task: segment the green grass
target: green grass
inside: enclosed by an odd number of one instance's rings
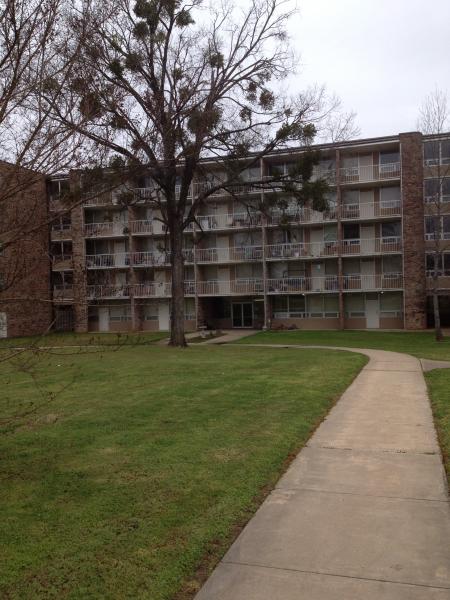
[[[439,343],[435,341],[433,332],[400,332],[366,331],[305,331],[293,330],[291,331],[274,331],[262,332],[250,337],[243,338],[239,343],[246,344],[286,344],[323,345],[378,349],[408,353],[417,357],[439,360],[450,360],[450,336],[446,337],[444,341]]]
[[[366,362],[364,356],[330,351],[253,349],[234,347],[194,347],[184,351],[148,345],[123,347],[116,352],[106,350],[96,354],[60,350],[58,355],[21,355],[16,363],[3,363],[0,370],[0,416],[3,429],[0,438],[0,540],[0,597],[9,599],[131,599],[172,600],[180,589],[196,589],[196,570],[200,564],[207,570],[224,553],[237,530],[259,506],[263,493],[273,485],[287,464],[287,459],[300,449],[331,406]],[[28,411],[29,417],[12,418]]]
[[[0,348],[5,347],[22,347],[37,346],[41,347],[64,346],[78,345],[83,346],[91,346],[101,345],[112,346],[132,344],[142,344],[153,343],[168,337],[168,332],[156,332],[122,333],[74,333],[70,332],[64,333],[50,333],[40,336],[33,336],[4,339],[0,340]]]
[[[365,331],[295,331],[274,331],[259,333],[255,335],[241,340],[240,344],[284,344],[327,345],[340,347],[369,348],[408,353],[419,358],[450,361],[450,335],[441,342],[435,341],[433,332],[387,332]],[[450,484],[450,370],[435,370],[424,374],[427,383],[437,430],[441,445],[448,478]]]

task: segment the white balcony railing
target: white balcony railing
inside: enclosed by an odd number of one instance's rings
[[[263,215],[260,213],[237,213],[233,214],[222,214],[198,216],[197,219],[197,230],[208,231],[212,230],[225,229],[248,228],[258,227],[262,225],[263,219]]]
[[[122,285],[110,284],[106,284],[102,285],[93,285],[87,286],[87,293],[88,299],[121,298],[129,298],[130,294],[130,286],[127,284]]]
[[[340,179],[342,183],[367,182],[394,179],[399,178],[401,170],[399,161],[393,163],[377,165],[375,164],[350,167],[344,167],[340,169]]]
[[[147,283],[137,284],[132,287],[132,292],[134,297],[145,298],[152,298],[171,297],[171,283],[165,282],[149,282]],[[188,280],[184,282],[184,295],[191,296],[195,295],[195,281]]]
[[[129,232],[127,231],[128,223],[126,222],[103,222],[99,223],[91,223],[85,224],[84,231],[86,237],[99,237],[120,236],[125,235]]]
[[[262,260],[263,254],[262,246],[247,246],[245,247],[208,248],[204,249],[196,249],[195,254],[197,263],[218,263],[241,262],[245,262],[258,261]]]
[[[129,222],[129,227],[130,231],[134,234],[153,234],[153,225],[154,221],[149,219],[145,220],[137,220]]]
[[[268,224],[276,226],[286,224],[309,223],[316,223],[334,221],[337,219],[337,209],[333,206],[324,211],[317,211],[307,207],[299,207],[298,208],[285,210],[274,209],[268,218]]]
[[[263,293],[263,279],[241,279],[220,281],[216,280],[206,281],[201,281],[197,283],[197,291],[198,295],[211,296],[234,295],[261,294]]]
[[[269,294],[314,292],[318,291],[322,292],[331,291],[338,291],[339,288],[338,277],[333,275],[328,276],[312,277],[303,276],[276,278],[267,280],[267,288]]]
[[[388,201],[381,201],[378,203],[366,203],[344,204],[342,207],[342,219],[365,219],[386,217],[399,216],[401,215],[401,200],[390,200]]]
[[[403,277],[401,273],[386,273],[382,274],[365,275],[361,274],[343,275],[343,287],[344,291],[348,291],[361,290],[366,291],[389,290],[393,290],[402,289],[403,285]]]
[[[130,265],[130,253],[124,252],[125,253],[106,254],[102,254],[86,255],[86,266],[91,269],[100,268],[117,268],[126,267]]]
[[[136,267],[155,266],[170,266],[171,263],[170,252],[160,251],[144,251],[142,252],[135,252],[130,254],[130,261],[132,265]],[[184,262],[189,263],[194,263],[194,249],[183,249]]]
[[[385,254],[401,252],[402,246],[400,237],[385,237],[381,238],[373,238],[351,239],[342,240],[342,255],[360,255]]]
[[[276,259],[280,260],[289,259],[294,259],[311,255],[310,254],[310,244],[298,243],[289,243],[285,244],[275,244],[266,246],[266,259]]]

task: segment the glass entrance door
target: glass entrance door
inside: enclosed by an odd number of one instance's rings
[[[253,328],[253,302],[241,302],[239,303],[232,303],[232,322],[234,328]]]

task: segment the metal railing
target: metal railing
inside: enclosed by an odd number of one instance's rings
[[[102,254],[86,255],[86,266],[89,268],[111,268],[115,267],[117,268],[130,266],[130,252],[125,252],[123,253],[106,254]]]
[[[196,229],[199,231],[206,231],[222,229],[251,228],[262,226],[263,221],[263,217],[262,213],[236,213],[234,214],[201,215],[197,216],[197,224]]]
[[[84,232],[86,237],[97,237],[120,236],[128,234],[128,222],[115,222],[109,222],[89,223],[85,224],[84,228]]]
[[[100,284],[98,285],[91,285],[87,286],[87,293],[88,299],[109,298],[130,298],[130,285],[126,284],[121,285],[111,284]]]
[[[402,246],[402,241],[400,237],[385,237],[381,238],[372,238],[350,239],[346,239],[342,241],[342,255],[365,255],[401,252]]]
[[[343,275],[343,291],[349,291],[358,290],[369,291],[401,289],[403,286],[403,275],[400,273],[385,273],[381,274],[365,275],[361,274]]]
[[[286,293],[296,293],[322,291],[339,291],[339,286],[338,277],[333,275],[328,276],[312,277],[301,276],[299,277],[287,277],[271,279],[267,279],[268,294]]]
[[[152,234],[154,227],[153,228],[154,222],[152,219],[146,219],[144,220],[137,220],[129,222],[129,227],[130,231],[134,234]],[[163,223],[159,222],[161,227]],[[162,226],[161,228],[162,231]]]
[[[340,169],[340,179],[341,183],[366,182],[393,179],[399,178],[401,171],[400,162],[393,162],[395,163],[383,164],[362,165],[349,167],[344,167]]]
[[[55,284],[53,287],[53,300],[69,300],[73,299],[73,284]]]
[[[264,290],[263,279],[258,279],[249,278],[245,279],[241,279],[220,281],[216,280],[204,281],[197,282],[197,294],[200,295],[212,296],[233,295],[262,294]]]
[[[263,256],[263,251],[262,246],[248,246],[244,247],[234,247],[216,248],[196,249],[195,252],[196,262],[201,263],[216,263],[239,262],[249,262],[262,260]]]
[[[401,215],[401,200],[390,200],[388,201],[381,201],[378,203],[365,203],[343,204],[342,207],[342,211],[341,215],[342,219],[365,219],[386,217],[399,216]]]

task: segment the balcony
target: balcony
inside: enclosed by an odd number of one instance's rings
[[[396,290],[401,290],[403,287],[403,275],[400,273],[384,273],[384,274],[362,275],[364,274],[343,275],[343,291],[354,291],[358,290],[367,291]]]
[[[226,196],[235,196],[253,194],[260,194],[262,190],[261,179],[256,179],[244,182],[228,185],[226,189],[222,188],[214,191],[208,197],[210,198]],[[217,186],[220,182],[201,181],[193,184],[194,197],[197,197],[201,194]]]
[[[134,285],[132,289],[133,296],[137,298],[166,298],[171,297],[171,283],[163,282],[151,282]],[[195,281],[184,281],[184,292],[186,296],[191,296],[195,295]]]
[[[73,258],[72,254],[61,254],[59,255],[54,255],[52,258],[52,269],[58,271],[69,270],[73,269]]]
[[[69,284],[57,284],[53,286],[53,300],[57,302],[72,302],[74,297],[73,289],[73,285]]]
[[[196,249],[195,254],[197,263],[223,263],[244,262],[261,261],[263,257],[263,251],[262,246],[249,246],[245,247],[234,247],[216,248]]]
[[[347,239],[342,241],[342,255],[348,256],[353,255],[365,255],[386,254],[399,253],[402,249],[402,241],[400,237],[382,237],[384,238]]]
[[[197,230],[204,231],[227,229],[250,228],[260,227],[263,222],[263,215],[260,213],[238,213],[234,214],[227,214],[205,215],[197,217]]]
[[[450,271],[443,271],[445,272],[440,272],[437,281],[437,288],[439,291],[443,291],[450,292]],[[431,292],[434,288],[433,271],[427,270],[426,274],[427,278],[427,290]]]
[[[86,237],[118,237],[122,236],[127,235],[128,231],[128,224],[125,222],[104,222],[100,223],[92,223],[86,224],[84,228],[84,232]]]
[[[390,200],[388,201],[381,201],[378,203],[344,204],[342,207],[342,220],[368,219],[376,219],[386,217],[397,217],[401,216],[401,200]]]
[[[87,296],[89,300],[96,299],[106,299],[129,298],[130,296],[130,286],[127,284],[121,285],[109,284],[104,285],[93,285],[87,286]]]
[[[126,252],[125,253],[107,254],[102,254],[86,255],[86,264],[87,268],[92,269],[119,268],[129,267],[130,263],[130,253]]]
[[[267,289],[269,294],[281,294],[313,292],[337,292],[339,288],[338,276],[332,275],[319,277],[307,277],[303,276],[297,277],[289,277],[270,279],[267,280]]]
[[[154,229],[153,225],[155,220],[145,219],[147,220],[138,220],[129,222],[129,228],[132,234],[137,235],[141,234],[142,235],[149,235],[153,234]],[[162,226],[161,222],[160,225]],[[162,228],[161,226],[161,232]]]
[[[299,207],[293,211],[292,209],[283,211],[277,209],[273,210],[271,214],[268,218],[268,225],[275,226],[292,224],[315,223],[329,222],[337,220],[337,210],[334,206],[325,211],[316,211],[308,207]]]
[[[263,283],[263,279],[239,279],[235,280],[221,281],[215,280],[197,282],[197,292],[199,296],[217,296],[240,295],[262,294],[264,289]]]
[[[72,239],[72,229],[70,224],[66,226],[62,226],[58,227],[52,226],[51,233],[51,241],[55,241],[70,240]]]
[[[163,267],[171,265],[170,252],[158,251],[145,251],[143,252],[136,252],[131,254],[131,264],[135,267]],[[186,249],[182,251],[185,263],[194,263],[194,249]]]
[[[340,169],[340,179],[341,183],[350,183],[373,182],[396,179],[400,178],[401,170],[400,162],[394,162],[396,163],[383,164],[379,165],[377,164],[348,167],[344,167]]]

